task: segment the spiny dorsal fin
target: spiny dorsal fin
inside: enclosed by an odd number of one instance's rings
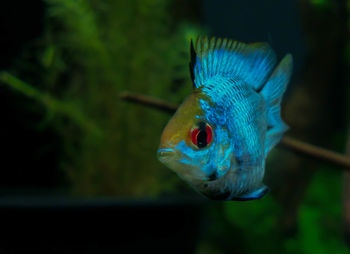
[[[195,87],[195,85],[194,78],[195,80],[194,73],[194,69],[196,61],[196,54],[194,48],[192,39],[191,38],[190,47],[190,56],[191,58],[189,66],[190,68],[191,79],[194,87]]]
[[[198,38],[195,44],[191,43],[191,60],[190,65],[191,77],[195,88],[205,85],[210,79],[216,76],[220,76],[225,78],[240,79],[252,86],[255,90],[259,90],[267,79],[271,72],[276,62],[275,54],[271,48],[267,43],[260,43],[246,44],[241,42],[213,37],[209,41],[207,37]]]

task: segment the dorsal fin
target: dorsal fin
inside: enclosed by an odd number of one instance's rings
[[[196,60],[196,54],[194,48],[192,39],[191,38],[190,47],[190,56],[191,58],[189,66],[190,68],[191,79],[194,87],[195,87],[195,84],[194,79],[195,79],[194,75],[194,71]]]
[[[216,76],[238,80],[239,78],[250,85],[256,90],[260,89],[271,73],[276,63],[276,58],[275,54],[271,48],[267,43],[260,43],[246,44],[241,42],[213,37],[210,41],[205,37],[201,38],[198,38],[195,44],[191,43],[191,56],[190,69],[192,81],[195,88],[205,85],[210,79]]]

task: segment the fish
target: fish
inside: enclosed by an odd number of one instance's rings
[[[276,54],[267,42],[245,43],[228,39],[199,37],[194,44],[191,39],[190,48],[190,72],[193,85],[192,93],[184,100],[163,130],[157,155],[161,162],[175,172],[198,192],[210,199],[242,201],[261,199],[270,190],[263,182],[266,158],[271,149],[279,142],[289,127],[281,118],[281,101],[290,79],[293,66],[293,59],[291,54],[286,54],[278,64]]]

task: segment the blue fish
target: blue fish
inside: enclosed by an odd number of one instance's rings
[[[158,159],[190,184],[199,192],[212,199],[223,200],[250,200],[262,198],[268,191],[268,187],[263,184],[266,158],[269,152],[281,139],[284,133],[288,128],[281,118],[281,100],[291,76],[293,62],[291,54],[287,54],[277,66],[275,53],[267,43],[259,43],[247,44],[236,41],[218,38],[209,39],[205,38],[198,38],[194,46],[191,40],[191,55],[190,70],[193,83],[193,92],[182,104],[164,129],[158,153]]]

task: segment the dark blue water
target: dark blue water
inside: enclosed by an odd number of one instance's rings
[[[305,51],[305,46],[300,18],[300,14],[295,1],[291,0],[277,1],[272,0],[268,1],[254,0],[243,1],[233,0],[225,0],[215,1],[205,0],[203,6],[203,24],[209,28],[211,35],[229,38],[245,42],[254,42],[265,41],[269,43],[276,52],[280,59],[287,53],[291,53],[294,58],[294,77],[298,75],[303,67]]]

